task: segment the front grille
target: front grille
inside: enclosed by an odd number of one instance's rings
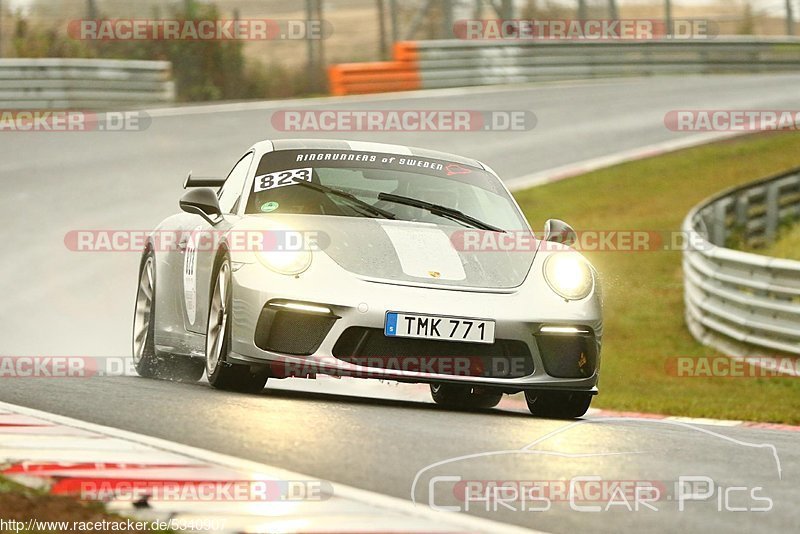
[[[494,344],[482,344],[409,338],[386,337],[382,329],[351,327],[345,330],[335,344],[332,354],[338,359],[361,366],[385,369],[432,373],[447,375],[495,378],[520,378],[532,374],[534,369],[530,351],[523,341],[497,339]]]
[[[319,347],[336,321],[336,317],[283,310],[277,311],[266,306],[262,311],[257,324],[255,339],[255,345],[264,350],[291,355],[309,355],[314,353]]]
[[[547,374],[556,378],[589,378],[595,373],[597,366],[597,345],[593,336],[573,336],[538,334],[536,338],[540,354]]]

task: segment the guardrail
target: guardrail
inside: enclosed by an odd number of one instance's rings
[[[763,72],[800,71],[800,38],[738,37],[722,37],[705,40],[677,39],[653,41],[565,41],[561,40],[511,41],[438,40],[395,43],[394,61],[332,65],[329,69],[330,92],[338,95],[420,89],[502,84],[601,77],[640,76],[672,74],[753,73]]]
[[[694,208],[685,219],[682,228],[689,242],[683,257],[686,315],[688,327],[696,339],[727,354],[740,357],[780,353],[800,355],[800,262],[747,253],[729,248],[732,243],[764,244],[774,239],[782,223],[800,217],[800,168],[792,172],[726,191]]]
[[[363,63],[356,63],[332,65],[328,68],[329,86],[332,94],[337,95],[356,94],[413,90],[422,88],[417,51],[418,42],[406,41],[395,43],[393,50],[394,61]]]
[[[0,59],[0,108],[5,109],[108,109],[175,102],[174,83],[171,78],[171,63],[166,61],[81,59],[65,58],[40,58]]]

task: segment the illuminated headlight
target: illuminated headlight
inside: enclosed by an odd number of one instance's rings
[[[259,260],[268,268],[278,273],[286,275],[297,275],[308,269],[312,261],[312,253],[308,250],[287,251],[273,250],[261,251],[257,253]]]
[[[594,284],[594,278],[591,267],[582,256],[572,252],[558,252],[551,255],[546,259],[543,269],[545,280],[555,293],[568,300],[580,300],[587,297],[592,291]]]

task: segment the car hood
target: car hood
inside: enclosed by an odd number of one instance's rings
[[[369,280],[407,285],[455,287],[504,290],[518,287],[524,282],[531,268],[537,248],[533,236],[524,250],[498,250],[497,240],[502,236],[513,237],[506,234],[469,229],[463,227],[406,221],[370,218],[312,215],[269,215],[269,221],[297,231],[316,233],[320,248],[334,261],[349,272]],[[485,247],[478,247],[475,243],[482,243]],[[472,246],[464,246],[465,240]]]

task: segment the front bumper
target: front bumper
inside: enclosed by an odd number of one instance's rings
[[[323,374],[426,383],[464,383],[496,387],[508,392],[530,389],[557,389],[594,391],[598,378],[602,329],[600,297],[596,293],[581,301],[568,303],[553,293],[539,275],[543,258],[537,258],[528,281],[519,288],[502,292],[473,291],[405,286],[364,280],[342,269],[321,253],[310,269],[298,277],[283,276],[269,272],[259,264],[246,264],[233,274],[233,316],[231,358],[240,363],[269,366],[274,377]],[[508,344],[501,357],[512,357],[517,373],[494,373],[476,372],[476,365],[486,372],[486,362],[500,357],[491,345],[465,347],[463,356],[446,341],[434,341],[435,346],[448,349],[441,354],[424,354],[427,360],[406,365],[403,360],[392,359],[391,344],[379,343],[376,332],[383,333],[386,311],[491,319],[496,322],[495,339]],[[359,342],[352,340],[354,330],[369,331],[381,353],[354,352]],[[279,350],[269,350],[269,328],[281,329]],[[300,310],[287,310],[280,305],[299,303]],[[295,318],[305,314],[303,321],[291,321],[287,311]],[[480,359],[483,347],[490,356]],[[568,327],[578,330],[570,334]]]

